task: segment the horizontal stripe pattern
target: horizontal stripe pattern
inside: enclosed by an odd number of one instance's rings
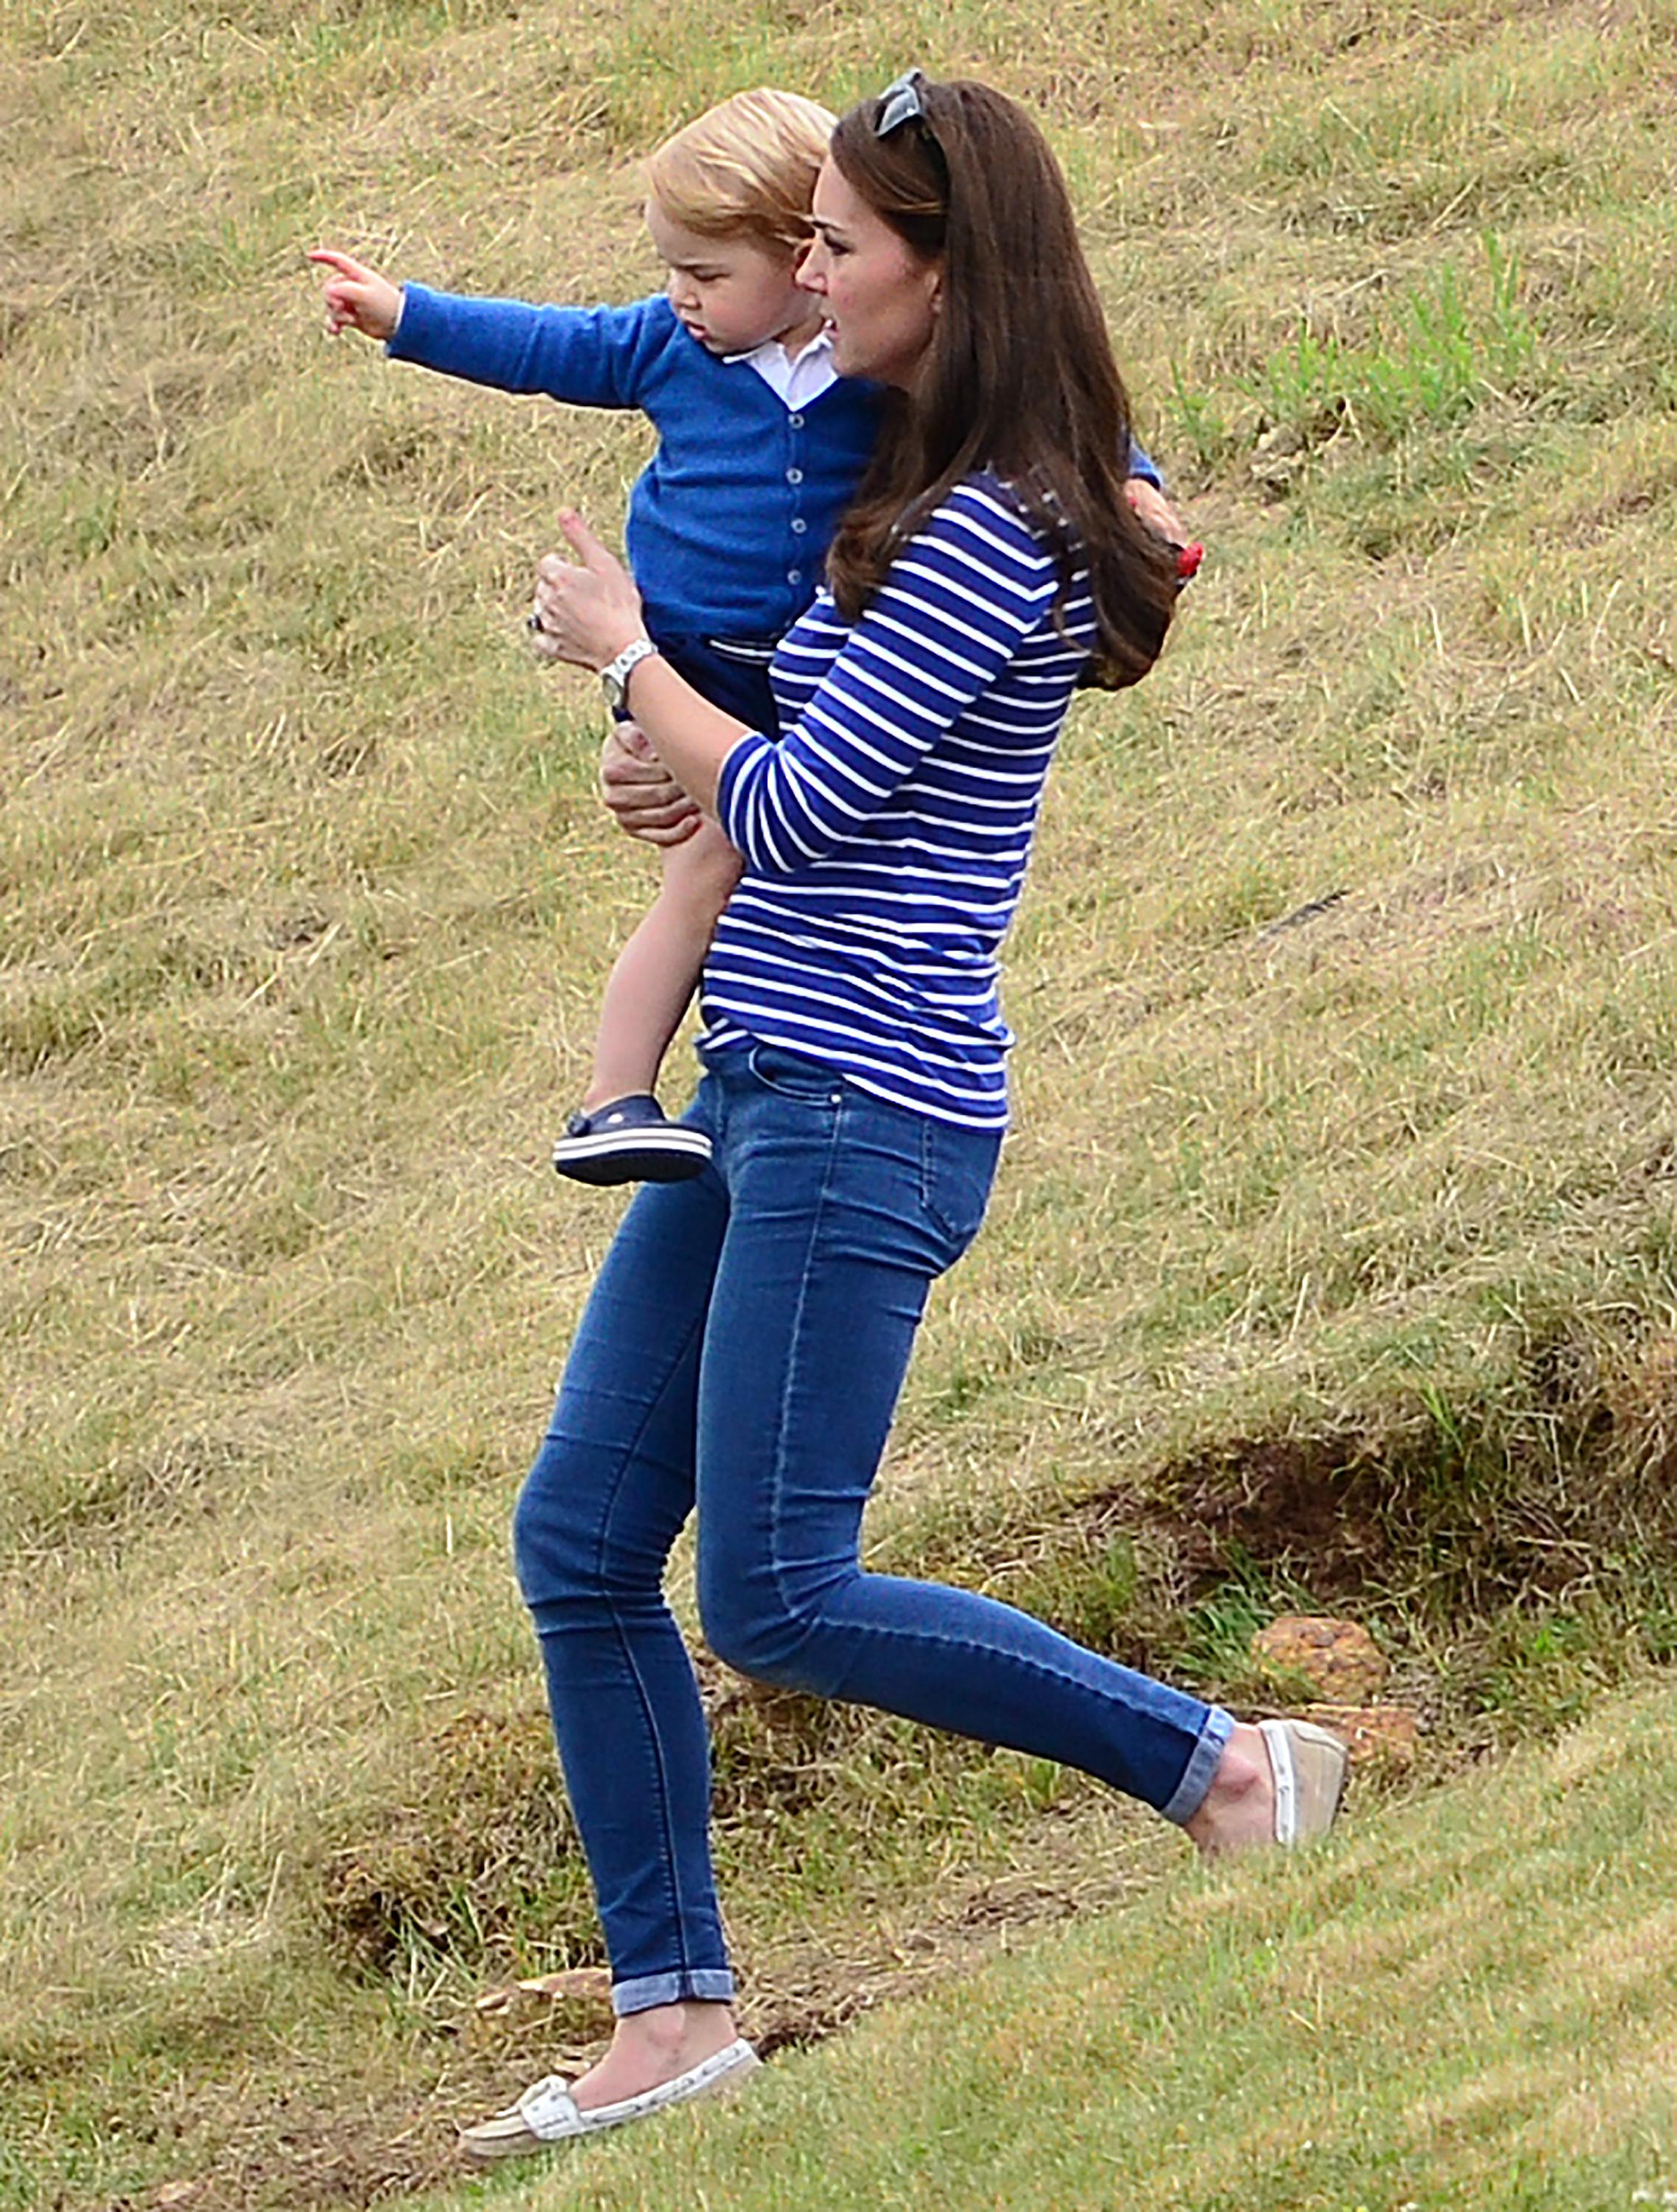
[[[914,1110],[972,1127],[1003,1127],[1008,1112],[1003,1056],[1014,1042],[997,1000],[997,951],[1018,905],[1047,770],[1095,629],[1086,589],[1074,588],[1056,616],[1060,582],[1054,558],[999,481],[986,476],[960,484],[908,543],[858,623],[844,624],[825,591],[782,641],[770,672],[783,734],[749,734],[726,756],[719,785],[718,816],[746,866],[714,939],[702,986],[706,1050],[764,1041],[834,1066],[861,1088]]]

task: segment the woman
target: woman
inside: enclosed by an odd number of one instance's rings
[[[643,1191],[627,1214],[580,1327],[550,1434],[518,1508],[516,1559],[543,1648],[558,1744],[608,1939],[619,2025],[608,2054],[576,2083],[544,2082],[465,2139],[483,2158],[611,2125],[738,2077],[756,2058],[739,2039],[708,1856],[708,1743],[693,1673],[660,1588],[669,1547],[696,1504],[698,1601],[708,1641],[725,1662],[765,1681],[859,1701],[1085,1769],[1179,1822],[1207,1856],[1322,1833],[1337,1808],[1346,1754],[1335,1739],[1297,1722],[1253,1727],[1079,1647],[1025,1615],[973,1593],[862,1572],[859,1528],[930,1283],[966,1249],[983,1214],[1007,1109],[993,956],[1018,898],[1045,772],[1075,683],[1091,660],[1109,684],[1136,681],[1159,652],[1175,597],[1170,557],[1133,516],[1121,482],[1129,415],[1058,169],[1035,126],[1010,100],[977,83],[931,83],[914,72],[842,119],[818,186],[802,283],[823,301],[838,372],[876,379],[896,395],[882,446],[829,558],[830,591],[784,641],[773,670],[784,733],[777,745],[701,701],[647,642],[633,583],[573,515],[563,525],[578,562],[543,562],[534,615],[548,653],[601,671],[671,774],[742,852],[746,872],[716,933],[703,982],[705,1073],[689,1118],[711,1138],[714,1164],[695,1182]]]

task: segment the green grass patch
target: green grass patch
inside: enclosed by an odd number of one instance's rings
[[[1553,1748],[1381,1818],[1302,1864],[1176,1879],[1128,1911],[1076,1927],[964,1980],[959,1990],[878,2019],[835,2046],[780,2063],[736,2106],[671,2117],[642,2136],[589,2145],[489,2189],[494,2204],[575,2203],[619,2212],[670,2202],[842,2207],[1102,2205],[1136,2196],[1212,2212],[1356,2212],[1357,2207],[1471,2204],[1510,2212],[1591,2212],[1606,2203],[1659,2203],[1673,2182],[1672,2041],[1677,2017],[1668,1893],[1674,1872],[1664,1809],[1674,1781],[1663,1680],[1615,1704]]]

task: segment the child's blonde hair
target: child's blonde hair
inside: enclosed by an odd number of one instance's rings
[[[703,236],[718,237],[744,232],[765,244],[795,251],[811,236],[810,212],[816,177],[827,155],[836,118],[818,103],[794,94],[767,88],[738,94],[708,111],[660,146],[646,161],[646,178],[650,194],[667,219]]]

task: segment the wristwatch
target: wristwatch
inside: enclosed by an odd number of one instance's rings
[[[625,711],[627,680],[631,671],[644,659],[657,653],[658,648],[648,637],[643,635],[631,641],[609,665],[600,671],[600,678],[609,707],[615,714]]]

